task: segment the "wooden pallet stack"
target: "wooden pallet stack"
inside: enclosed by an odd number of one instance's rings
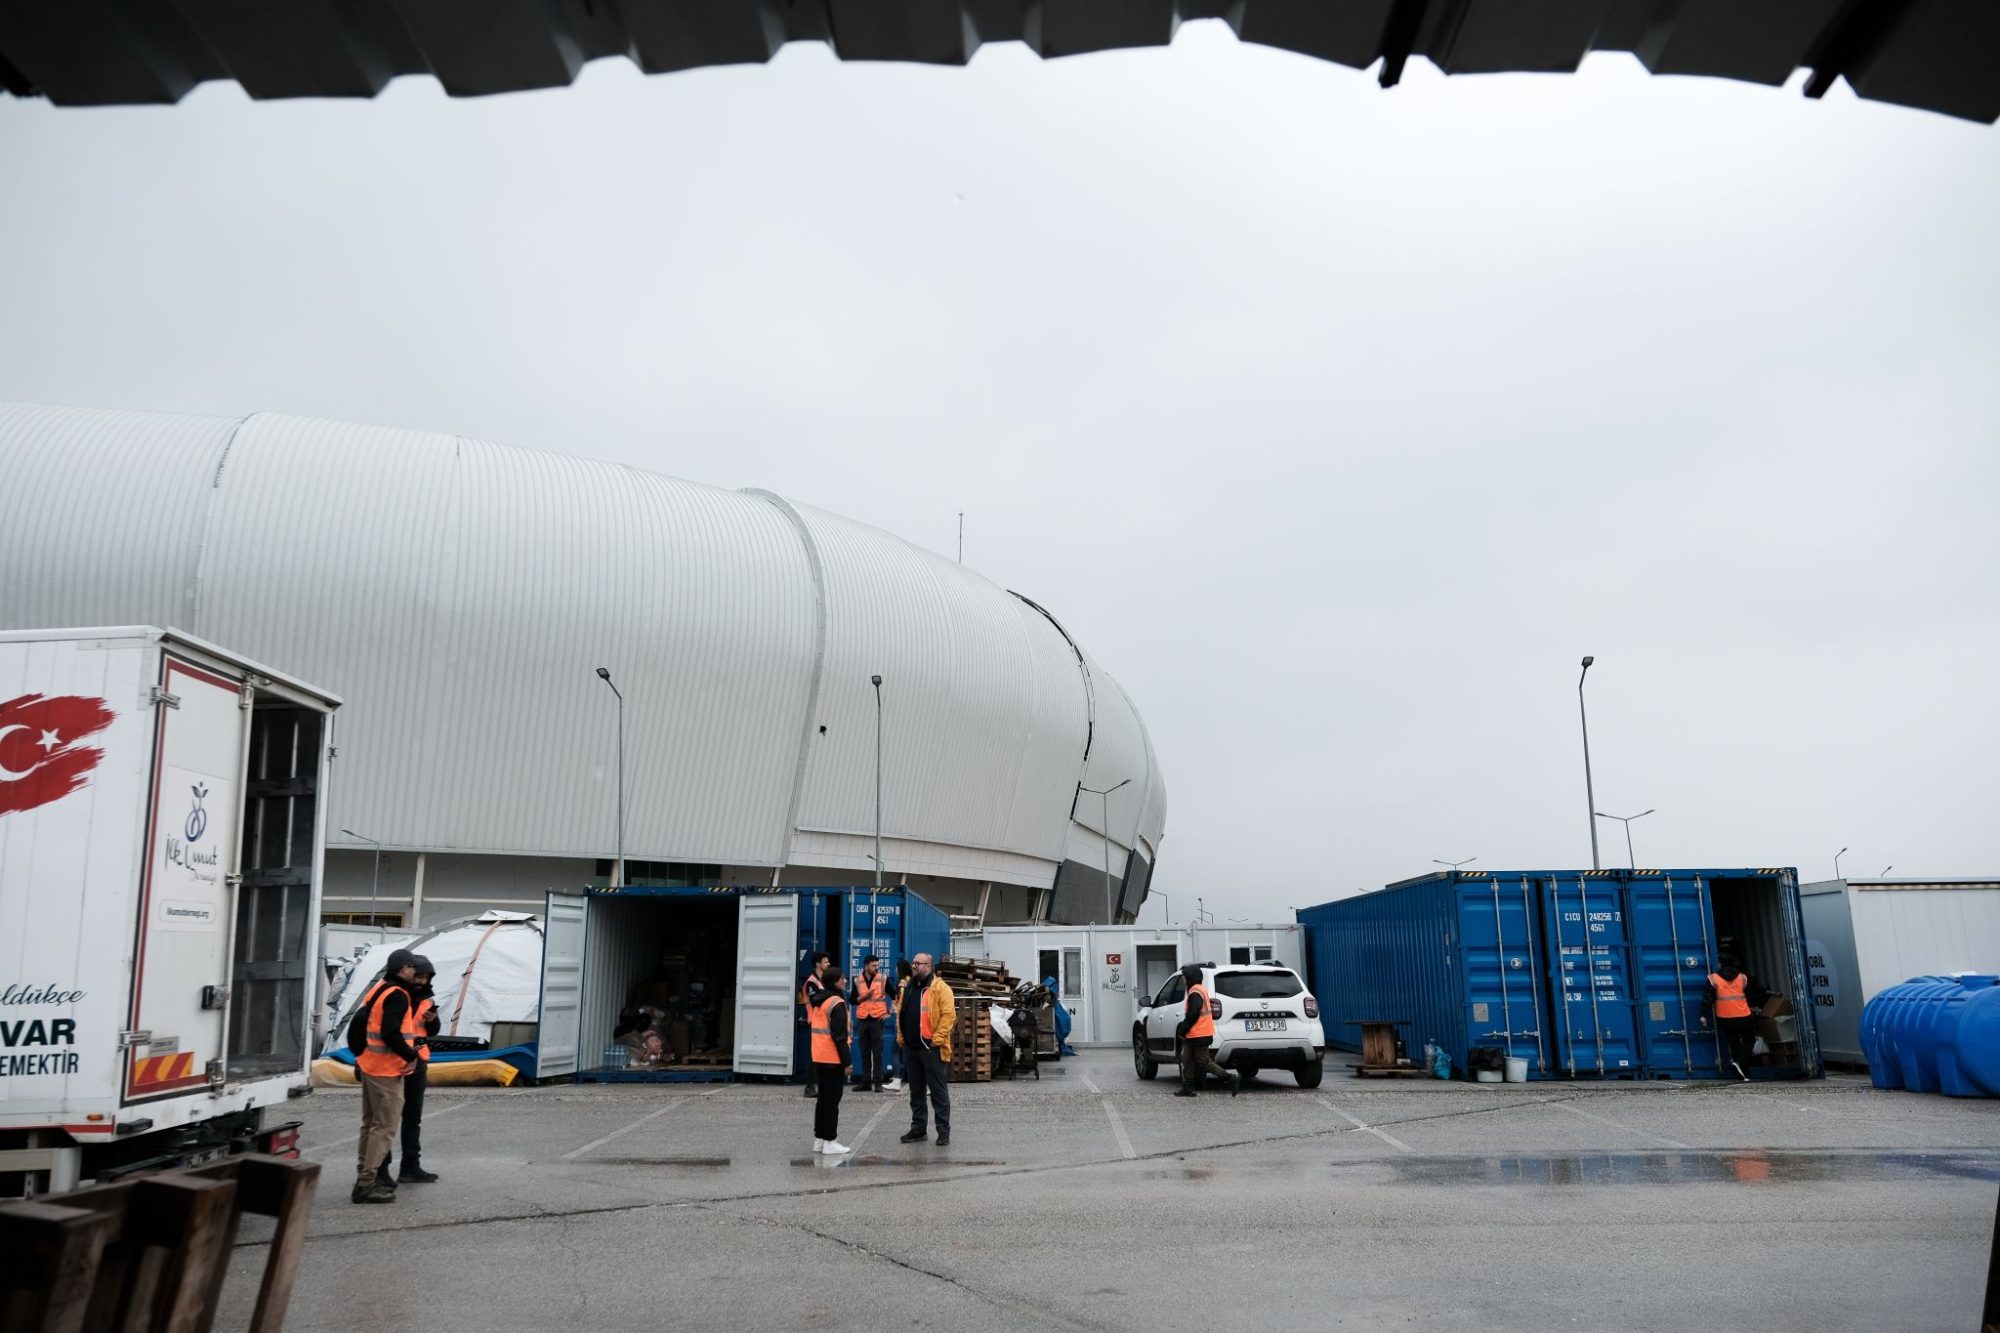
[[[1013,999],[1015,983],[1002,963],[989,959],[946,957],[937,964],[938,976],[953,990],[958,1016],[953,1035],[953,1056],[948,1076],[952,1082],[990,1082],[996,1065],[990,1006],[996,1003],[1008,1004]]]

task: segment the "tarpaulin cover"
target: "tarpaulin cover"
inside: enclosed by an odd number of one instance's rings
[[[522,913],[493,911],[448,923],[406,942],[372,945],[341,982],[333,1005],[334,1021],[328,1029],[329,1045],[344,1045],[347,1023],[371,981],[379,976],[392,949],[402,946],[429,958],[437,970],[434,987],[443,1034],[489,1039],[493,1022],[534,1022],[538,1015],[543,929],[540,916]]]

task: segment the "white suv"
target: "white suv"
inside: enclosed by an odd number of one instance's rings
[[[1291,1069],[1301,1088],[1318,1088],[1323,1076],[1324,1038],[1316,1001],[1296,972],[1278,965],[1202,965],[1201,971],[1216,1029],[1211,1050],[1216,1062],[1250,1077],[1263,1068]],[[1177,1031],[1185,1012],[1186,984],[1177,970],[1155,996],[1141,1001],[1132,1036],[1135,1071],[1141,1080],[1154,1079],[1161,1063],[1178,1061]]]

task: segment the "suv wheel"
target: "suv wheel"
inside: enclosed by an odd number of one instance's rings
[[[1152,1081],[1158,1073],[1158,1065],[1150,1053],[1142,1030],[1135,1028],[1133,1036],[1133,1052],[1135,1072],[1139,1080]]]
[[[1323,1056],[1316,1056],[1310,1063],[1297,1067],[1294,1071],[1298,1086],[1303,1089],[1315,1089],[1322,1085],[1324,1066]]]

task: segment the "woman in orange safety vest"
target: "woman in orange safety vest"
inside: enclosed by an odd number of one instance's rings
[[[1717,970],[1706,977],[1705,1007],[1713,1012],[1719,1031],[1727,1042],[1728,1054],[1724,1061],[1725,1071],[1732,1070],[1739,1080],[1749,1082],[1746,1067],[1751,1059],[1756,1030],[1748,995],[1749,979],[1732,958],[1724,957],[1718,963]]]
[[[811,1051],[817,1087],[814,1124],[814,1153],[843,1156],[852,1150],[838,1141],[839,1106],[845,1089],[850,1047],[849,1011],[844,994],[844,976],[838,967],[829,966],[820,976],[821,989],[815,992],[809,1008]]]

